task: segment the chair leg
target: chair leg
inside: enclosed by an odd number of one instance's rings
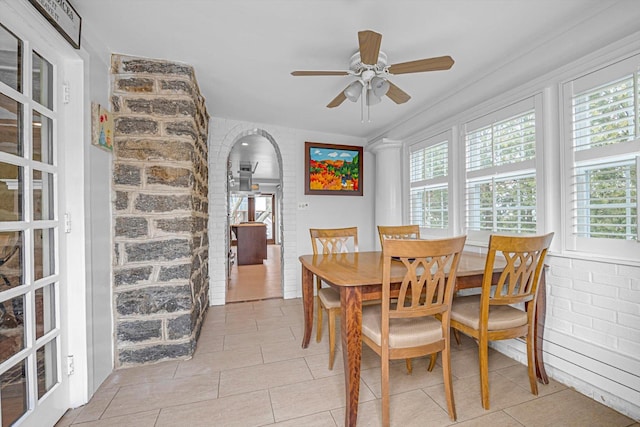
[[[431,358],[430,363],[428,367],[428,371],[431,372],[432,372],[436,364],[438,354],[437,352],[432,354],[431,353]]]
[[[534,395],[538,395],[537,379],[535,373],[535,352],[533,343],[536,338],[533,334],[530,327],[529,333],[526,338],[527,348],[528,370],[531,392]]]
[[[456,341],[457,345],[460,345],[461,344],[460,335],[459,331],[457,329],[453,329],[452,327],[453,334]]]
[[[329,370],[332,370],[334,362],[335,356],[335,337],[336,331],[335,333],[336,326],[335,328],[336,318],[336,309],[330,309],[328,314],[329,316],[328,322],[329,324],[329,347],[330,351],[329,358]]]
[[[389,365],[388,352],[387,354],[387,359],[383,356],[381,359],[381,383],[382,405],[382,423],[383,427],[389,427],[390,423],[390,408],[389,385]]]
[[[455,405],[452,382],[451,366],[450,357],[450,344],[445,346],[445,348],[442,353],[442,358],[443,372],[445,393],[447,402],[449,416],[452,421],[456,421],[457,416],[456,413]],[[432,361],[435,360],[436,352],[435,355],[432,355]]]
[[[488,373],[488,341],[486,337],[482,337],[479,341],[479,366],[480,370],[481,390],[482,405],[484,409],[488,410],[490,407]]]
[[[317,324],[316,328],[317,332],[316,341],[319,342],[321,341],[322,333],[322,326],[323,308],[321,303],[319,297],[316,297],[317,305]]]
[[[412,374],[412,359],[410,358],[408,358],[404,361],[406,361],[406,366],[407,372],[408,374]]]

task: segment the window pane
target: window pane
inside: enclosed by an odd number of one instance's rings
[[[23,168],[15,165],[0,162],[0,221],[20,221],[24,218],[22,205],[23,189]]]
[[[34,230],[34,278],[37,280],[52,275],[56,273],[54,252],[55,244],[55,237],[53,229],[38,230]]]
[[[494,219],[493,212],[493,184],[491,180],[486,181],[478,181],[470,183],[467,189],[467,227],[471,230],[487,230],[492,231]]]
[[[467,135],[467,170],[472,171],[482,169],[493,166],[493,145],[492,128],[488,126],[487,128],[481,129]]]
[[[33,181],[32,185],[33,191],[33,220],[50,220],[54,219],[54,191],[53,174],[42,172],[43,171],[33,170]]]
[[[24,306],[24,294],[13,298],[0,302],[0,363],[4,362],[25,348]]]
[[[13,232],[0,232],[0,292],[23,284],[23,240],[23,233],[18,231]]]
[[[411,153],[410,162],[410,170],[411,182],[413,182],[447,176],[448,174],[448,141],[436,145],[422,149],[417,150]]]
[[[0,128],[3,132],[0,132],[0,151],[12,154],[19,156],[23,156],[22,111],[22,104],[0,93]]]
[[[53,109],[53,65],[50,63],[35,52],[33,52],[32,61],[33,59],[32,83],[33,87],[33,100],[50,109]]]
[[[535,118],[533,112],[502,122],[495,124],[494,139],[495,165],[501,165],[514,163],[535,158]]]
[[[536,232],[536,187],[535,178],[533,174],[519,176],[488,179],[470,182],[467,189],[467,227],[471,230],[499,232],[532,233]]]
[[[53,164],[53,145],[52,120],[34,110],[32,113],[33,118],[32,123],[32,159],[49,164]]]
[[[38,349],[36,353],[37,365],[37,378],[38,400],[58,382],[57,367],[57,338],[48,342],[42,347]]]
[[[536,231],[536,186],[534,176],[495,180],[495,205],[496,231],[524,233]]]
[[[4,27],[0,24],[0,80],[18,92],[22,92],[22,42]]]
[[[36,339],[40,338],[55,328],[55,284],[49,284],[35,291],[35,303],[36,325]]]
[[[525,113],[470,132],[466,137],[467,153],[467,171],[480,170],[491,167],[517,163],[535,158],[535,114],[533,110]]]
[[[22,416],[27,410],[28,405],[27,396],[26,365],[26,360],[23,360],[5,372],[0,377],[0,393],[2,420],[2,426],[10,426]]]
[[[611,164],[587,166],[576,168],[575,187],[575,198],[574,222],[577,235],[582,237],[637,240],[638,231],[637,194],[637,171],[635,161],[628,161]]]
[[[445,140],[424,148],[415,149],[410,155],[410,179],[411,183],[410,202],[410,220],[412,224],[417,224],[422,227],[426,227],[434,229],[447,229],[449,225],[448,218],[448,184],[442,182],[448,177],[449,156],[448,149],[449,141]]]
[[[573,103],[573,137],[575,150],[580,150],[620,143],[633,140],[637,137],[635,133],[636,119],[634,103],[635,98],[634,91],[634,77],[630,75],[622,79],[590,90],[581,94],[574,96]]]
[[[445,186],[444,188],[435,188],[429,189],[425,188],[415,189],[411,189],[411,223],[420,225],[422,227],[444,229],[448,228],[448,190]]]

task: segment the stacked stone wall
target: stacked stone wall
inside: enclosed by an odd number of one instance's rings
[[[112,109],[115,119],[114,170],[113,178],[114,198],[114,295],[117,367],[188,357],[193,353],[208,305],[208,165],[207,142],[209,117],[195,78],[193,67],[172,62],[113,55],[111,67],[112,85]]]

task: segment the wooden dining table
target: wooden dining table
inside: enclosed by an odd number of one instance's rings
[[[311,339],[314,311],[314,286],[313,275],[317,276],[339,292],[341,304],[341,333],[346,401],[345,426],[356,427],[360,380],[362,309],[363,301],[381,299],[383,252],[377,252],[361,252],[330,254],[304,255],[299,257],[302,267],[302,288],[304,315],[304,331],[302,347],[307,348]],[[481,287],[486,258],[485,254],[463,252],[457,270],[456,290]],[[540,280],[536,314],[535,364],[537,379],[547,385],[548,379],[543,363],[542,348],[546,303],[544,268]],[[391,272],[391,283],[400,282],[406,270],[402,262],[392,263]],[[504,264],[497,260],[493,275],[495,282]]]

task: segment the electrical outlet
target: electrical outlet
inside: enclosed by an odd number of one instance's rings
[[[309,208],[309,203],[307,202],[299,202],[298,205],[298,210],[308,210]]]

